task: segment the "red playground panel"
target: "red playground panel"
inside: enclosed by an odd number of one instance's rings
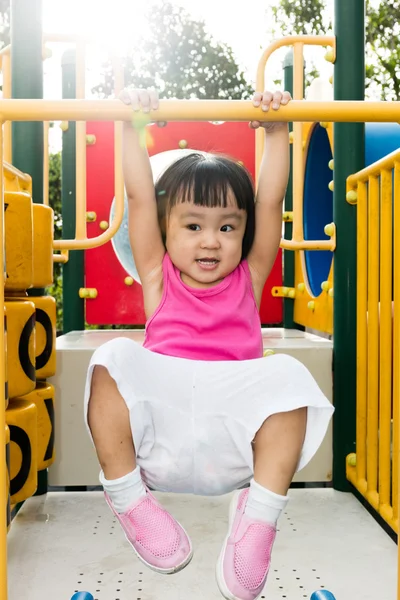
[[[132,260],[128,242],[127,226],[125,219],[117,235],[119,240],[123,239],[122,246],[125,253],[121,254],[116,242],[109,242],[102,246],[85,252],[85,286],[97,289],[97,298],[86,300],[86,320],[88,324],[107,325],[143,325],[145,321],[141,286],[134,274],[126,269],[127,259]],[[255,167],[255,134],[246,123],[222,123],[172,122],[163,127],[152,125],[147,127],[148,149],[151,157],[167,151],[189,148],[210,152],[220,152],[234,157],[245,165],[254,177]],[[94,134],[97,138],[95,144],[87,146],[87,210],[96,212],[96,220],[87,224],[88,236],[93,238],[103,232],[99,226],[102,221],[110,222],[110,210],[114,196],[114,124],[107,122],[87,122],[87,134]],[[282,322],[282,299],[271,296],[271,287],[282,285],[282,255],[280,250],[277,259],[264,289],[260,311],[262,324],[276,324]]]

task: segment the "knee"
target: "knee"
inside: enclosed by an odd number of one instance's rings
[[[116,383],[109,373],[108,369],[101,365],[96,365],[93,370],[91,380],[89,400],[89,407],[94,404],[92,402],[98,400],[103,403],[107,398],[112,398],[113,394],[117,389]]]
[[[93,370],[91,381],[91,394],[99,389],[103,389],[105,385],[107,387],[112,384],[113,381],[109,373],[107,368],[101,365],[96,365]]]

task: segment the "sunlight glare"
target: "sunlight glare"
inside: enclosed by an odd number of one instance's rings
[[[67,4],[66,0],[44,0],[43,5],[44,29],[45,33],[70,33],[88,37],[99,46],[105,47],[114,54],[123,55],[127,53],[139,35],[143,35],[146,31],[145,12],[146,5],[129,0],[115,0],[110,4],[95,0],[69,0]]]

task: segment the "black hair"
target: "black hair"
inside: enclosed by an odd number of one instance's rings
[[[191,202],[198,206],[215,207],[229,207],[229,193],[233,193],[238,208],[247,211],[247,220],[242,245],[242,260],[247,257],[253,243],[255,231],[255,199],[254,188],[251,176],[245,167],[235,160],[223,155],[205,155],[197,152],[193,152],[177,160],[166,169],[159,178],[155,185],[159,223],[165,240],[165,225],[166,219],[172,207],[178,203]]]

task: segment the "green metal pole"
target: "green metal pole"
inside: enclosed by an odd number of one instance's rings
[[[357,123],[336,123],[334,129],[334,220],[337,230],[337,248],[335,252],[334,273],[334,316],[333,383],[335,411],[333,422],[333,482],[335,489],[345,491],[350,488],[345,475],[347,454],[355,451],[356,421],[356,209],[346,202],[346,177],[364,167],[364,125]],[[334,88],[335,100],[364,100],[365,82],[365,0],[335,0],[335,32],[337,44],[337,53],[334,76]]]
[[[293,287],[295,280],[294,272],[295,256],[293,251],[283,251],[284,255],[284,261],[283,282],[285,287]],[[284,75],[284,89],[293,95],[293,50],[290,50],[286,55],[283,63]],[[284,298],[284,317],[283,322],[284,328],[290,329],[297,328],[293,318],[294,312],[294,300],[289,298]],[[293,211],[293,195],[292,190],[293,184],[292,173],[292,145],[290,145],[290,171],[287,189],[285,196],[284,207],[285,211]],[[284,235],[285,239],[292,239],[292,222],[285,222],[284,227]],[[293,131],[293,123],[289,123],[289,130]]]
[[[42,31],[42,0],[11,0],[11,41],[12,47],[11,62],[12,84],[12,97],[19,99],[43,99]],[[33,202],[43,203],[43,124],[39,122],[12,122],[12,158],[14,166],[32,176],[33,196]]]
[[[42,0],[11,0],[11,43],[12,47],[11,60],[12,97],[19,99],[43,99],[42,28]],[[12,122],[12,157],[13,165],[22,171],[28,173],[32,178],[32,195],[34,203],[43,203],[43,122]],[[38,485],[36,495],[46,494],[48,486],[47,470],[38,471]],[[30,296],[41,296],[45,294],[45,289],[33,289],[28,291]]]
[[[295,283],[295,255],[293,251],[284,250],[283,281],[285,287],[293,287]],[[296,329],[304,331],[304,327],[295,323],[294,318],[294,300],[289,298],[284,298],[284,315],[283,324],[285,329]],[[288,91],[293,95],[293,66],[294,62],[292,49],[286,55],[283,63],[284,73],[284,89]],[[288,184],[285,196],[284,207],[285,211],[293,211],[293,188],[292,145],[290,145],[290,170]],[[284,222],[284,235],[285,239],[292,239],[292,231],[293,229],[292,222]],[[289,123],[289,131],[293,131],[293,123]]]
[[[81,330],[85,329],[84,300],[79,297],[79,289],[84,286],[84,251],[70,251],[69,260],[63,267],[63,334],[73,330]],[[75,230],[76,218],[75,211],[76,189],[76,131],[75,122],[69,122],[67,130],[63,132],[62,156],[62,233],[63,239],[70,239],[75,237]],[[62,59],[62,99],[76,99],[76,60],[75,51],[64,52]]]

